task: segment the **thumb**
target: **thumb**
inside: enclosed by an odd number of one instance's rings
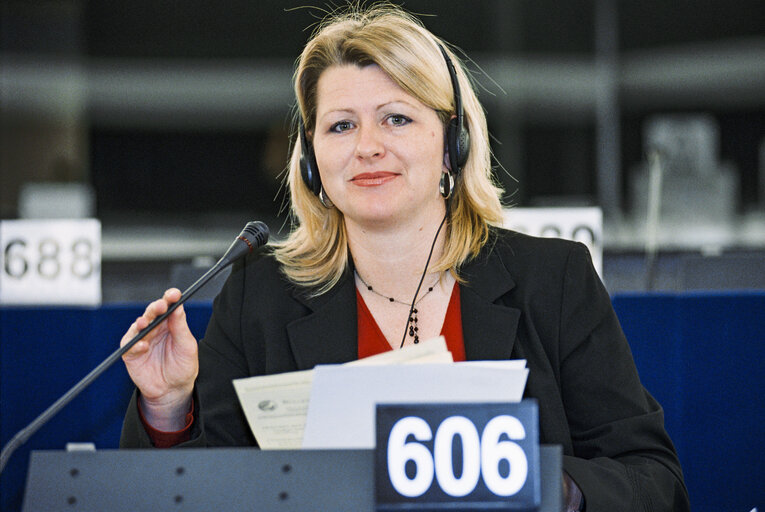
[[[179,305],[168,318],[168,327],[173,337],[185,337],[191,334],[188,325],[184,305]]]

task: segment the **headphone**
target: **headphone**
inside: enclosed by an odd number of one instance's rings
[[[464,113],[462,105],[460,89],[454,65],[443,46],[437,43],[446,63],[452,85],[455,106],[456,116],[449,121],[446,127],[445,142],[448,153],[451,170],[454,177],[458,176],[467,161],[470,147],[470,138],[469,133],[464,124]],[[301,144],[300,170],[302,179],[315,196],[320,194],[322,184],[312,144],[308,143],[304,124],[301,117],[299,124],[299,133]]]

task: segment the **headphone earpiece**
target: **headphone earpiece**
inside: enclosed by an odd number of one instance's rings
[[[455,176],[459,174],[467,161],[470,147],[470,140],[469,133],[464,127],[460,125],[457,118],[453,118],[449,122],[446,133],[447,147],[451,169]]]
[[[456,117],[452,118],[447,125],[446,130],[446,149],[448,153],[451,170],[455,177],[459,175],[468,158],[470,147],[470,138],[469,133],[464,124],[464,114],[461,97],[461,93],[455,68],[444,47],[439,43],[438,45],[445,60],[451,80],[454,98]]]
[[[318,196],[321,190],[321,180],[312,144],[308,143],[304,125],[302,119],[299,124],[299,133],[301,144],[300,170],[303,181],[314,194]]]

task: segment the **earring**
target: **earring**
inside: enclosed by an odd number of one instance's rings
[[[448,199],[450,197],[454,187],[454,178],[452,174],[446,171],[444,171],[441,176],[439,186],[439,190],[444,199]]]
[[[321,186],[320,191],[318,196],[320,202],[325,208],[330,209],[334,207],[334,205],[330,198],[327,196],[324,190],[323,186]]]

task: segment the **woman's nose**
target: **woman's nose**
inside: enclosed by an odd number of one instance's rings
[[[356,155],[360,158],[368,158],[381,156],[385,153],[385,148],[382,137],[383,135],[379,127],[373,124],[365,124],[360,127],[358,131],[358,137],[356,147]]]

